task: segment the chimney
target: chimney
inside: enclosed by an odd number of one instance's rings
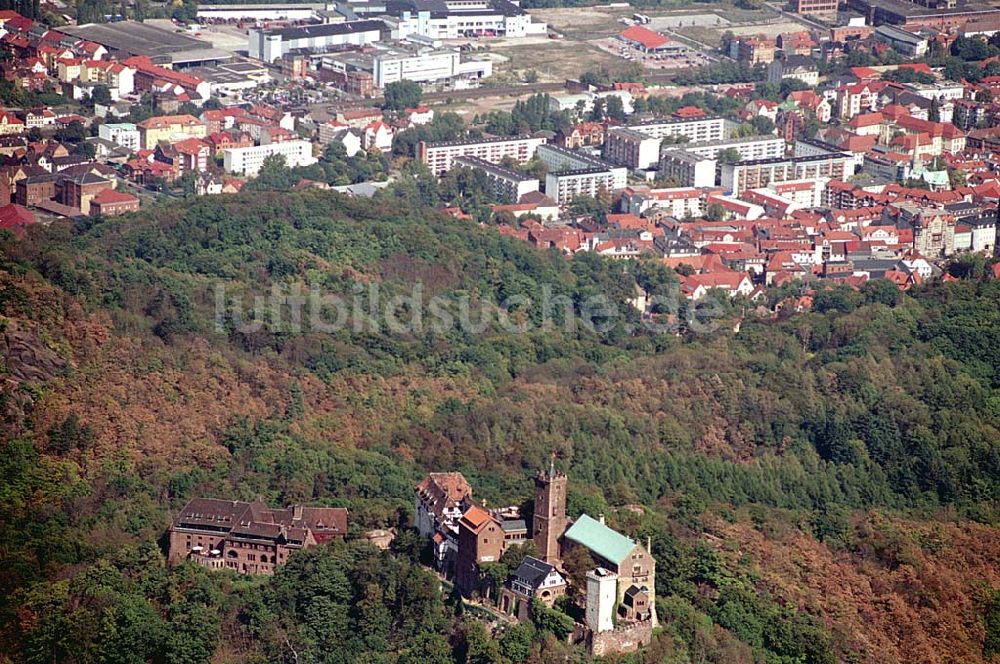
[[[293,520],[297,521],[302,519],[303,515],[303,508],[300,504],[296,504],[292,506],[293,516]]]
[[[598,515],[598,520],[600,524],[605,525],[605,515],[602,513]]]

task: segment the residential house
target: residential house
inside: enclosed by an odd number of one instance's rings
[[[161,140],[169,142],[191,137],[198,138],[204,138],[207,134],[207,127],[202,121],[190,115],[157,116],[147,119],[137,125],[140,137],[140,147],[144,149],[154,149]]]
[[[796,55],[792,54],[773,61],[768,65],[768,83],[780,83],[788,78],[798,80],[807,85],[815,87],[819,81],[819,75],[816,63],[812,58],[802,55]]]
[[[500,592],[499,605],[500,610],[515,617],[522,622],[530,620],[530,608],[533,601],[537,600],[551,608],[557,599],[566,593],[567,583],[564,577],[551,565],[532,556],[526,556],[518,567],[509,576]]]

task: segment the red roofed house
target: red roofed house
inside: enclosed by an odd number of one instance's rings
[[[365,149],[370,149],[375,148],[384,152],[391,150],[392,146],[394,132],[390,126],[383,121],[379,120],[372,123],[364,127],[363,132]]]
[[[694,106],[685,106],[676,110],[672,115],[673,117],[681,119],[687,119],[705,117],[708,115],[702,108]]]
[[[246,115],[246,111],[238,106],[233,108],[206,110],[201,114],[200,118],[206,125],[207,131],[211,134],[230,129],[236,126],[238,118],[242,117]]]
[[[129,193],[117,191],[113,189],[105,189],[94,196],[90,201],[90,215],[112,216],[129,212],[133,212],[139,209],[139,198]]]
[[[25,122],[10,112],[2,112],[0,115],[0,135],[21,134],[25,129]]]
[[[253,139],[248,133],[236,131],[219,131],[211,134],[204,139],[209,145],[213,155],[220,155],[223,150],[233,148],[248,147],[252,147],[254,143]]]
[[[422,105],[415,108],[408,108],[404,110],[404,114],[411,124],[416,125],[420,125],[427,124],[433,120],[434,116],[434,111],[426,106]]]
[[[848,128],[854,133],[860,136],[879,136],[885,124],[885,118],[883,114],[878,112],[861,113],[852,117],[847,124]]]
[[[739,294],[748,295],[753,291],[753,284],[748,274],[729,270],[720,270],[686,276],[681,276],[681,289],[685,296],[693,300],[701,299],[712,289],[717,288],[723,290],[731,297]]]
[[[840,118],[845,120],[865,112],[877,110],[878,98],[879,94],[888,84],[884,82],[874,82],[870,83],[862,82],[856,84],[842,86],[836,90],[837,96],[837,105]]]

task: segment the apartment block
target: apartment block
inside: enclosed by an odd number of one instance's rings
[[[231,148],[223,150],[224,168],[226,172],[250,176],[257,176],[265,160],[272,155],[280,155],[284,156],[289,167],[308,166],[318,162],[312,154],[312,145],[309,141],[299,140],[291,140],[276,143],[240,148]]]
[[[517,203],[525,193],[538,192],[540,184],[538,179],[528,177],[523,174],[496,164],[491,163],[477,157],[463,156],[454,159],[454,165],[475,169],[485,174],[493,185],[498,200],[502,203]]]
[[[521,136],[512,138],[481,139],[474,141],[422,142],[418,146],[417,158],[429,167],[432,172],[439,175],[451,169],[455,159],[459,157],[476,157],[492,164],[499,164],[505,157],[509,157],[522,164],[527,162],[535,156],[536,150],[547,141],[543,138],[536,138],[528,136]]]
[[[627,171],[626,167],[614,166],[582,152],[576,152],[554,145],[541,145],[536,152],[538,157],[549,169],[546,179],[546,194],[562,206],[578,195],[595,196],[602,190],[609,192],[625,188],[627,181]]]
[[[603,156],[608,162],[634,169],[646,169],[654,166],[658,163],[660,146],[662,138],[657,138],[628,127],[615,127],[608,130],[605,140]]]
[[[136,125],[131,123],[109,123],[99,125],[99,137],[126,148],[134,152],[139,150],[140,146],[140,133]]]
[[[702,156],[696,153],[682,150],[664,150],[661,154],[659,164],[659,178],[673,180],[681,187],[710,187],[715,185],[716,177],[716,161],[714,157]]]
[[[758,135],[741,138],[735,138],[695,142],[679,145],[678,149],[703,157],[717,159],[719,153],[729,149],[734,149],[739,152],[741,159],[749,160],[774,158],[784,156],[786,148],[786,142],[784,138],[771,135]]]
[[[853,156],[842,153],[743,161],[733,164],[728,163],[721,166],[721,186],[733,196],[737,196],[745,190],[766,187],[771,184],[785,182],[792,180],[812,180],[821,178],[843,180],[850,178],[854,173],[854,166]]]
[[[630,129],[654,138],[661,138],[683,136],[690,142],[710,141],[723,139],[726,135],[729,125],[728,121],[720,117],[700,117],[696,118],[668,118],[628,125]]]

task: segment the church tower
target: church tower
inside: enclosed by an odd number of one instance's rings
[[[550,468],[539,472],[535,479],[533,530],[533,541],[542,560],[550,565],[558,565],[560,560],[559,540],[567,528],[566,504],[567,475],[554,469],[554,457]]]

